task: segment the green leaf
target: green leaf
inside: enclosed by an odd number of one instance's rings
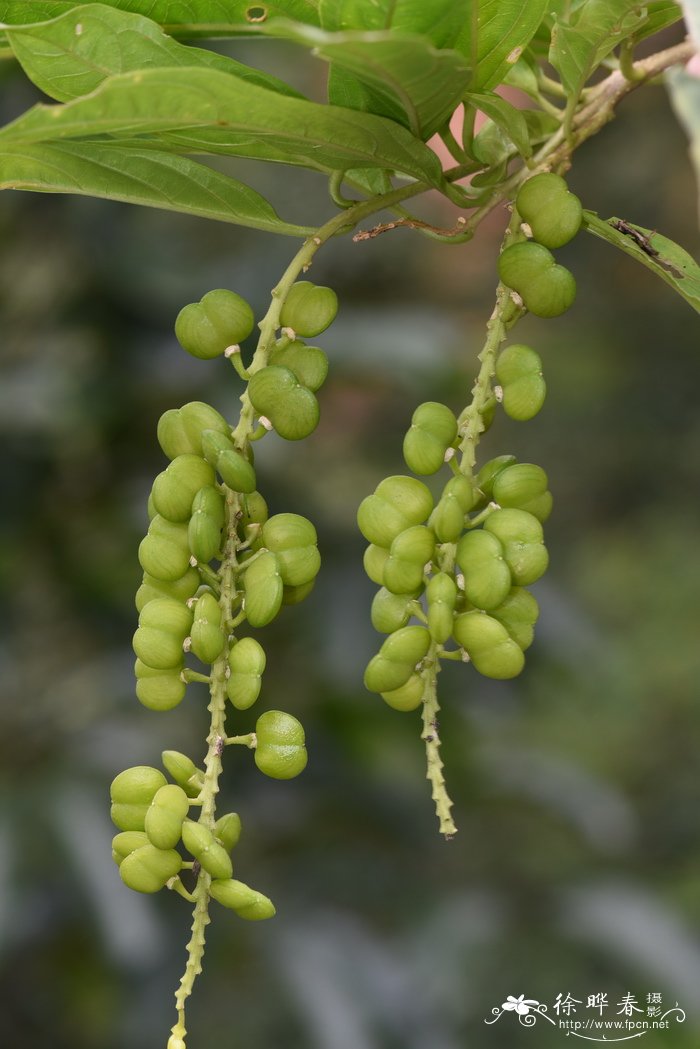
[[[440,164],[434,153],[398,125],[379,117],[326,106],[281,95],[213,69],[181,67],[174,71],[155,69],[113,76],[92,94],[60,106],[37,105],[0,131],[0,147],[109,135],[125,138],[145,136],[142,144],[173,152],[235,155],[310,167],[324,172],[359,167],[376,167],[399,171],[435,186],[444,185]]]
[[[640,41],[681,20],[683,13],[678,3],[668,0],[654,0],[646,5],[647,19],[634,34],[635,42]]]
[[[616,46],[642,26],[646,18],[645,9],[637,0],[586,0],[575,12],[570,24],[557,20],[552,31],[549,60],[560,75],[563,85],[573,97],[577,98],[586,82],[604,58],[610,54]]]
[[[314,230],[282,221],[268,202],[254,190],[233,179],[186,158],[137,148],[126,148],[108,143],[83,141],[4,146],[0,149],[0,189],[9,189],[85,195],[156,207],[288,235],[305,237]]]
[[[532,148],[527,124],[523,113],[503,98],[493,93],[479,93],[469,92],[464,97],[465,103],[471,104],[476,109],[481,111],[503,130],[521,155],[525,158],[529,158],[532,154]]]
[[[666,79],[672,105],[678,119],[689,139],[689,153],[699,189],[700,189],[700,79],[689,74],[682,67],[667,70]]]
[[[388,30],[424,36],[437,48],[450,48],[454,46],[465,22],[470,18],[471,0],[432,0],[428,3],[423,0],[321,0],[319,8],[321,25],[324,29],[334,31],[365,30]]]
[[[313,49],[314,54],[332,63],[334,71],[341,70],[352,77],[342,77],[331,85],[331,102],[351,108],[386,116],[410,129],[416,137],[426,140],[450,117],[470,79],[470,70],[463,56],[452,50],[438,50],[422,37],[393,31],[347,32],[332,33],[310,27],[289,24],[285,27],[280,23],[275,32]]]
[[[652,271],[687,301],[696,311],[700,313],[700,267],[687,252],[673,241],[655,232],[614,217],[607,220],[601,220],[596,213],[584,209],[583,216],[584,226],[590,232],[625,252]]]
[[[50,21],[8,29],[7,34],[16,56],[28,77],[46,94],[60,101],[69,101],[93,91],[109,76],[147,68],[204,67],[239,77],[269,90],[300,97],[299,93],[278,79],[214,52],[177,43],[149,19],[100,4],[83,4]]]
[[[510,67],[516,62],[536,32],[544,16],[550,7],[548,0],[474,0],[478,5],[478,20],[476,38],[473,33],[470,18],[464,24],[455,48],[467,57],[474,69],[474,76],[470,86],[473,91],[487,91],[501,83]]]

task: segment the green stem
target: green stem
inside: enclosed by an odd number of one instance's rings
[[[440,740],[438,722],[439,705],[437,695],[437,675],[440,669],[439,661],[437,657],[437,646],[433,642],[428,656],[427,665],[422,674],[424,684],[422,716],[423,728],[421,736],[425,743],[427,768],[426,777],[431,784],[431,794],[434,801],[439,824],[439,831],[449,841],[457,832],[457,828],[451,815],[452,802],[447,792],[443,771],[443,764],[440,754]]]

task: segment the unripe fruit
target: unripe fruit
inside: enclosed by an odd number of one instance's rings
[[[558,248],[569,242],[580,229],[582,220],[582,208],[579,198],[569,191],[564,179],[553,173],[543,173],[534,176],[526,181],[519,189],[516,199],[516,207],[522,219],[530,225],[534,239],[548,248]]]
[[[240,917],[247,920],[262,920],[273,917],[276,912],[271,900],[262,894],[252,889],[244,883],[233,879],[212,881],[209,891],[212,898],[222,905],[233,910]]]
[[[455,542],[464,531],[465,515],[473,506],[476,500],[476,496],[471,481],[463,476],[455,476],[448,482],[443,490],[441,497],[430,519],[430,525],[440,542]]]
[[[277,556],[269,550],[256,556],[256,560],[243,572],[243,581],[245,592],[244,605],[248,621],[252,627],[264,627],[275,618],[279,611],[282,603],[283,587]]]
[[[428,610],[428,628],[433,639],[440,644],[444,644],[451,635],[452,631],[454,611],[458,593],[456,583],[452,576],[445,572],[441,572],[432,577],[426,588],[426,594]]]
[[[284,605],[294,605],[299,603],[305,599],[313,589],[315,585],[315,578],[307,583],[296,586],[289,586],[285,585],[283,588],[283,596],[282,601]]]
[[[172,523],[158,514],[150,523],[147,535],[140,544],[138,553],[139,561],[145,572],[159,580],[169,582],[181,579],[185,574],[189,566],[190,552],[188,542],[188,531],[186,523]]]
[[[247,538],[246,530],[252,524],[263,524],[268,518],[268,508],[265,500],[258,490],[248,494],[244,494],[242,501],[242,512],[238,527]]]
[[[182,825],[182,840],[185,847],[199,862],[202,868],[214,878],[230,878],[233,871],[231,860],[226,850],[215,838],[212,832],[201,823],[197,823],[186,819]]]
[[[196,568],[188,566],[187,570],[181,578],[170,581],[160,580],[144,572],[143,581],[136,594],[135,602],[137,611],[141,612],[147,603],[158,598],[169,597],[184,602],[194,595],[201,583],[201,578]]]
[[[223,354],[228,347],[240,343],[253,331],[254,316],[250,306],[242,297],[227,289],[216,289],[205,294],[199,302],[187,305],[179,312],[175,325],[175,334],[182,347],[193,356],[202,359],[213,359]]]
[[[375,493],[365,498],[360,505],[357,516],[358,524],[361,532],[370,543],[383,547],[389,547],[396,536],[411,526],[424,522],[433,509],[433,500],[429,489],[421,482],[412,477],[397,475],[386,478],[377,486]]]
[[[248,709],[258,698],[261,688],[261,677],[266,665],[266,656],[263,648],[258,641],[250,637],[244,637],[229,650],[228,662],[231,673],[227,681],[227,694],[234,707],[241,710]]]
[[[421,626],[406,626],[391,634],[382,645],[378,654],[371,659],[365,671],[364,679],[365,687],[372,692],[382,693],[394,691],[406,683],[418,664],[426,655],[429,649],[431,640],[428,630]]]
[[[194,763],[190,758],[180,752],[172,750],[162,752],[161,759],[164,767],[169,773],[173,779],[185,792],[190,797],[197,797],[200,793],[204,778],[204,774]]]
[[[240,817],[237,813],[232,812],[223,815],[216,822],[214,828],[214,835],[217,840],[227,852],[230,852],[238,842],[242,830]]]
[[[139,659],[148,667],[159,670],[170,670],[180,667],[183,661],[183,642],[191,627],[192,621],[192,612],[187,606],[171,598],[160,598],[152,601],[145,605],[139,616],[139,626],[133,637],[133,648]]]
[[[255,373],[251,378],[248,385],[248,395],[257,413],[268,418],[279,435],[288,440],[298,440],[307,437],[318,426],[319,416],[319,408],[317,399],[312,391],[301,384],[293,372],[288,368],[275,365],[270,365]]]
[[[112,840],[112,857],[115,863],[119,866],[125,857],[137,849],[149,843],[148,837],[144,831],[128,831],[121,832],[114,836]]]
[[[515,456],[511,455],[502,455],[487,461],[478,473],[476,479],[477,488],[481,495],[476,502],[474,508],[479,509],[483,509],[492,498],[492,494],[493,484],[497,475],[508,466],[516,462]]]
[[[205,592],[198,599],[195,605],[191,633],[191,650],[198,659],[205,663],[213,664],[223,649],[225,642],[225,636],[221,626],[221,609],[215,597],[209,592]]]
[[[215,478],[214,471],[209,463],[199,456],[187,454],[176,457],[165,470],[155,480],[152,493],[154,506],[161,516],[170,522],[187,522],[190,517],[194,498],[198,491],[205,486],[213,485]]]
[[[121,831],[144,831],[146,812],[154,795],[160,787],[166,785],[166,779],[159,770],[146,766],[137,766],[126,770],[115,777],[110,787],[111,807],[111,819]]]
[[[519,587],[512,589],[502,604],[491,612],[491,615],[504,625],[513,639],[524,652],[531,644],[534,637],[534,627],[539,615],[539,606],[533,595],[528,591]]]
[[[546,384],[542,374],[542,366],[540,357],[535,351],[525,345],[513,344],[501,352],[496,362],[496,377],[503,390],[503,406],[507,415],[514,420],[525,421],[534,417],[539,411],[544,401],[546,393]]]
[[[500,280],[519,294],[528,310],[536,316],[545,317],[555,317],[566,311],[572,304],[576,295],[576,283],[572,273],[558,264],[545,246],[531,241],[515,243],[506,248],[499,257],[498,265]]]
[[[389,556],[389,550],[382,547],[372,544],[366,548],[363,558],[363,565],[366,573],[371,580],[380,586],[383,585],[383,575],[384,567]]]
[[[374,628],[381,633],[392,633],[406,625],[412,614],[412,605],[415,599],[412,594],[393,594],[383,586],[374,597],[371,607],[371,621]]]
[[[225,435],[215,430],[207,430],[202,433],[202,447],[204,456],[220,475],[226,485],[234,491],[246,494],[252,493],[256,488],[256,475],[253,466],[235,447],[232,441]]]
[[[281,513],[273,516],[266,521],[262,529],[262,544],[276,554],[280,575],[284,584],[293,587],[305,585],[315,578],[319,570],[321,561],[319,552],[316,545],[317,537],[316,531],[312,523],[300,515],[289,513]]]
[[[119,869],[122,880],[130,888],[141,893],[153,893],[163,888],[168,881],[180,871],[182,864],[182,860],[178,852],[174,850],[163,851],[150,844],[141,847],[128,855],[122,862]]]
[[[222,415],[211,406],[203,402],[196,401],[187,403],[179,409],[170,409],[161,416],[158,424],[157,435],[160,446],[168,458],[173,459],[182,454],[202,454],[201,436],[203,431],[213,429],[227,435],[231,432],[228,424]]]
[[[305,735],[303,727],[297,719],[282,711],[272,710],[265,713],[258,718],[255,729],[257,740],[255,752],[255,763],[259,770],[269,777],[277,779],[290,779],[302,772],[307,763],[307,753],[305,745]]]
[[[505,627],[496,619],[482,612],[470,611],[456,617],[453,635],[458,644],[467,652],[476,670],[485,676],[497,679],[509,679],[520,673],[524,665],[524,657],[521,649],[511,637]]]
[[[150,841],[156,848],[165,850],[174,848],[180,839],[182,824],[189,810],[189,800],[186,793],[180,786],[173,784],[166,784],[157,791],[146,814],[145,821],[145,831]]]
[[[457,545],[456,559],[464,577],[464,590],[467,600],[473,605],[480,609],[490,610],[502,603],[512,586],[511,573],[504,556],[504,550],[497,538],[488,532],[480,530],[475,530],[466,533]]]
[[[548,477],[543,469],[535,464],[521,463],[506,468],[495,479],[493,487],[493,498],[502,507],[514,507],[528,511],[541,520],[545,520],[551,510],[551,494],[547,492]],[[542,512],[545,516],[539,517]]]
[[[407,529],[394,538],[391,545],[388,559],[384,567],[384,586],[394,594],[412,594],[421,587],[426,564],[433,558],[435,547],[435,535],[430,529],[422,525],[416,525]]]
[[[293,372],[301,385],[315,392],[321,387],[327,376],[328,370],[328,359],[324,351],[317,347],[307,345],[298,339],[289,343],[285,341],[283,345],[273,350],[269,363],[287,368]]]
[[[408,466],[414,473],[424,475],[436,473],[443,464],[446,450],[451,446],[457,434],[457,420],[449,408],[439,402],[425,402],[419,406],[413,414],[411,427],[405,437],[403,444],[404,458]]]
[[[396,689],[379,693],[385,702],[391,707],[396,710],[409,712],[420,706],[423,698],[424,690],[424,683],[419,674],[413,673],[403,685]]]
[[[214,486],[205,486],[195,495],[192,505],[192,512],[188,527],[188,544],[193,555],[199,562],[208,563],[218,554],[221,546],[221,533],[225,518],[224,500],[220,491]]]
[[[134,670],[136,681],[136,693],[140,702],[149,709],[157,711],[167,711],[175,708],[185,698],[186,686],[180,675],[180,663],[173,669],[167,670],[159,669],[148,666],[140,659],[136,659]]]
[[[289,327],[298,335],[304,337],[314,337],[329,327],[337,314],[338,304],[336,293],[330,288],[316,285],[308,281],[298,281],[290,288],[280,313],[280,327]]]
[[[503,546],[503,555],[510,569],[514,583],[522,587],[532,584],[543,575],[548,565],[548,553],[543,543],[543,533],[541,524],[535,516],[523,510],[509,508],[496,511],[487,518],[484,528],[497,537]]]

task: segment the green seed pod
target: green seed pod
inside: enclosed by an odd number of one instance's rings
[[[147,514],[149,522],[153,520],[157,513],[154,502],[153,498],[153,494],[152,489],[148,496],[147,507]]]
[[[507,415],[515,420],[524,421],[528,420],[538,413],[544,402],[546,391],[546,384],[542,374],[542,366],[540,357],[535,351],[524,345],[515,344],[508,347],[499,355],[496,365],[496,377],[503,390],[503,406]]]
[[[282,600],[284,605],[294,605],[298,604],[306,598],[313,589],[315,585],[315,578],[307,583],[296,586],[289,586],[285,585],[283,589],[283,596]]]
[[[115,863],[119,866],[125,857],[137,849],[149,843],[149,839],[145,832],[141,831],[128,831],[121,832],[114,836],[112,840],[112,857]]]
[[[244,494],[242,501],[242,514],[239,523],[239,528],[244,532],[252,524],[263,524],[268,518],[268,508],[265,500],[259,492],[255,491],[248,494]]]
[[[498,538],[502,545],[504,558],[510,569],[514,584],[521,586],[530,585],[542,576],[548,565],[548,553],[543,543],[543,534],[540,522],[534,515],[519,509],[509,508],[496,511],[488,517],[483,528]]]
[[[558,264],[545,246],[532,241],[527,241],[510,245],[500,255],[498,265],[500,278],[505,285],[517,292],[530,312],[539,317],[555,317],[566,311],[573,303],[576,293],[576,285],[573,275],[566,269]]]
[[[232,441],[225,435],[215,430],[207,430],[202,433],[202,443],[203,453],[208,462],[217,470],[226,485],[234,491],[247,494],[252,493],[256,488],[256,475],[253,466],[235,447]]]
[[[133,647],[137,656],[147,667],[159,670],[172,670],[181,666],[183,661],[183,643],[191,627],[192,621],[192,612],[187,606],[171,598],[160,598],[149,602],[144,607],[139,617],[139,626],[133,637]]]
[[[528,511],[542,521],[546,519],[552,511],[552,496],[547,490],[548,479],[546,473],[537,465],[524,463],[508,467],[496,477],[493,487],[493,499],[503,507],[515,507]]]
[[[234,707],[241,710],[248,709],[258,698],[261,688],[261,678],[266,665],[266,656],[263,648],[258,641],[250,637],[245,637],[236,643],[229,652],[228,662],[231,673],[227,681],[227,694]]]
[[[335,292],[330,288],[316,285],[308,281],[297,281],[289,290],[280,314],[280,327],[289,327],[298,335],[305,337],[314,337],[329,327],[337,314],[338,302]]]
[[[457,434],[457,420],[449,408],[439,402],[425,402],[419,406],[413,414],[411,427],[405,437],[403,444],[404,458],[408,466],[414,473],[424,475],[436,473],[443,464],[446,451],[452,444]]]
[[[211,664],[217,659],[224,647],[225,641],[225,635],[221,627],[221,609],[215,597],[209,592],[205,592],[198,599],[195,605],[191,633],[191,650],[198,659],[205,663]]]
[[[374,628],[381,633],[389,634],[405,626],[412,615],[412,605],[415,599],[412,594],[395,594],[382,587],[374,597],[371,607],[371,621]]]
[[[468,654],[476,670],[484,676],[497,679],[510,679],[520,673],[524,665],[524,657],[521,649],[511,637],[505,627],[496,619],[482,612],[470,611],[456,617],[454,625],[454,636],[456,641]]]
[[[219,554],[221,544],[221,534],[225,517],[224,499],[220,491],[212,486],[206,486],[197,493],[192,504],[192,513],[188,527],[188,544],[193,555],[200,563],[207,563]]]
[[[136,693],[140,702],[149,709],[159,711],[167,711],[175,708],[184,698],[187,686],[181,677],[179,664],[175,669],[165,670],[154,668],[145,664],[141,659],[136,659],[134,670],[137,681],[136,686]]]
[[[543,173],[534,176],[526,181],[519,189],[516,199],[516,207],[522,219],[529,224],[536,241],[551,249],[558,248],[569,242],[580,229],[582,221],[582,208],[579,198],[569,191],[564,179],[554,173]]]
[[[413,525],[420,524],[427,519],[433,508],[433,500],[430,491],[423,483],[412,477],[398,475],[385,478],[377,487],[374,494],[365,498],[360,505],[357,516],[358,524],[361,532],[370,543],[382,547],[389,547],[396,536]]]
[[[127,886],[133,890],[144,893],[152,893],[158,891],[164,887],[166,883],[180,871],[182,864],[182,859],[178,852],[174,850],[162,851],[149,843],[129,854],[122,862],[119,869],[122,880]]]
[[[189,566],[190,552],[188,542],[187,524],[170,522],[158,514],[150,523],[147,535],[140,544],[138,553],[139,561],[145,572],[159,580],[169,582],[182,579]]]
[[[424,682],[418,673],[412,673],[406,682],[398,688],[380,693],[385,702],[395,710],[409,712],[421,705],[424,692]]]
[[[365,672],[364,679],[365,687],[372,692],[382,693],[394,691],[406,683],[418,664],[427,654],[431,640],[428,630],[421,626],[406,626],[392,633],[384,642],[378,654],[370,660]]]
[[[519,587],[512,589],[502,604],[491,612],[492,616],[503,624],[512,638],[524,652],[531,644],[534,637],[534,627],[539,615],[539,606],[533,595],[528,591]]]
[[[261,715],[256,722],[257,745],[255,751],[255,763],[259,770],[269,777],[277,779],[290,779],[301,773],[307,764],[307,755],[304,730],[300,722],[291,715],[281,711],[271,710]]]
[[[145,816],[151,801],[157,790],[168,782],[159,770],[146,766],[137,766],[126,770],[117,776],[110,785],[111,809],[111,819],[121,831],[144,831]]]
[[[201,457],[189,454],[176,457],[165,470],[156,478],[153,488],[153,502],[158,513],[167,520],[173,522],[186,522],[190,518],[194,497],[201,488],[213,485],[215,478],[213,467]]]
[[[370,544],[366,549],[363,558],[363,565],[366,573],[371,580],[380,586],[383,585],[383,577],[384,567],[389,556],[389,550],[374,544]]]
[[[217,840],[228,853],[235,847],[239,840],[242,830],[240,817],[237,813],[233,812],[222,815],[216,822],[214,828],[214,835]]]
[[[262,544],[276,554],[281,578],[285,585],[294,587],[305,585],[315,578],[320,568],[320,555],[316,546],[317,538],[316,530],[310,521],[300,515],[289,513],[281,513],[273,516],[266,521],[262,529]]]
[[[384,586],[394,594],[412,594],[421,587],[426,564],[432,560],[435,548],[435,535],[430,529],[422,525],[415,525],[400,533],[392,542],[388,559],[384,567]]]
[[[250,306],[242,297],[227,289],[216,289],[205,294],[199,302],[187,305],[179,312],[175,325],[175,334],[181,346],[194,357],[201,359],[213,359],[223,354],[228,347],[240,343],[253,331],[254,316]]]
[[[240,917],[247,920],[262,920],[273,917],[276,912],[272,901],[262,894],[252,889],[244,883],[233,879],[212,881],[209,891],[212,898],[222,905],[232,910]]]
[[[189,800],[186,793],[180,786],[173,784],[166,784],[157,791],[146,814],[145,821],[145,831],[152,845],[164,850],[173,849],[180,839],[182,824],[189,810]]]
[[[465,515],[472,507],[477,498],[471,481],[463,476],[455,476],[445,485],[440,499],[430,519],[430,525],[440,542],[455,542],[464,531]]]
[[[272,351],[269,363],[287,368],[294,373],[301,385],[315,392],[321,387],[327,376],[329,366],[327,357],[323,350],[317,347],[307,345],[299,339],[288,343],[285,339],[282,345]]]
[[[504,557],[504,549],[494,535],[482,530],[475,530],[466,533],[457,544],[456,559],[464,577],[464,590],[467,600],[478,609],[490,610],[502,603],[512,586],[510,569]]]
[[[502,455],[487,461],[478,473],[476,479],[476,484],[478,489],[481,494],[481,498],[475,503],[474,509],[483,509],[492,498],[493,486],[496,477],[503,470],[517,461],[514,455]]]
[[[204,774],[185,754],[172,750],[163,751],[161,757],[163,765],[177,784],[184,790],[188,797],[195,798],[199,795],[204,781]]]
[[[214,878],[230,878],[233,871],[231,860],[226,850],[216,839],[213,833],[200,823],[196,823],[186,819],[182,825],[182,840],[185,847],[199,862],[202,868]]]
[[[255,373],[251,378],[248,385],[248,392],[251,402],[258,414],[268,418],[279,435],[288,440],[298,440],[306,437],[315,430],[319,420],[319,408],[317,400],[313,392],[301,384],[293,372],[289,368],[271,365]]]
[[[252,627],[264,627],[275,618],[279,611],[282,603],[283,587],[277,556],[270,550],[256,556],[256,560],[244,571],[243,580],[245,592],[245,609],[248,621]]]
[[[428,628],[433,639],[440,644],[444,644],[452,634],[453,618],[458,593],[456,584],[452,576],[444,572],[439,572],[429,581],[426,590],[428,613]]]
[[[155,599],[166,597],[172,598],[184,603],[194,595],[201,583],[201,578],[196,568],[188,566],[187,570],[181,578],[170,581],[160,580],[144,572],[143,581],[136,594],[135,602],[137,610],[140,614],[146,604]]]
[[[222,415],[211,406],[203,402],[196,401],[187,403],[179,409],[171,409],[165,412],[158,424],[157,435],[160,446],[168,458],[173,459],[182,454],[191,454],[202,455],[201,435],[204,430],[213,429],[227,435],[231,432],[228,424]]]

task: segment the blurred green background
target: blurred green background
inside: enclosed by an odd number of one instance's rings
[[[264,780],[246,752],[227,755],[221,806],[243,815],[236,874],[274,897],[279,917],[255,927],[220,909],[209,931],[205,969],[188,1012],[191,1049],[472,1049],[562,1046],[566,1034],[541,1020],[532,1032],[508,1012],[492,1027],[483,1022],[511,994],[552,1004],[559,993],[579,999],[604,991],[613,1005],[626,993],[662,993],[665,1009],[678,1001],[688,1020],[642,1041],[648,1049],[696,1047],[700,1033],[700,500],[698,317],[666,287],[605,244],[582,235],[560,254],[579,279],[579,301],[561,320],[525,319],[516,336],[541,352],[550,394],[539,418],[525,425],[498,416],[483,445],[483,457],[509,452],[547,468],[556,503],[547,531],[552,567],[535,591],[543,613],[524,675],[511,683],[490,682],[467,667],[448,665],[441,677],[444,756],[460,834],[448,845],[439,839],[426,782],[418,714],[396,714],[362,689],[362,668],[381,640],[368,622],[373,586],[363,575],[356,506],[386,473],[402,472],[401,440],[416,404],[443,398],[458,410],[470,388],[495,285],[494,264],[506,213],[500,210],[466,246],[442,246],[402,229],[362,244],[335,242],[320,254],[310,276],[337,289],[342,311],[321,343],[333,364],[317,433],[298,446],[269,437],[256,455],[260,482],[272,510],[303,512],[317,523],[325,568],[313,595],[263,632],[269,660],[261,706],[286,708],[305,721],[310,752],[308,771],[291,784]],[[137,559],[150,483],[164,463],[154,435],[162,411],[201,398],[234,417],[241,384],[226,362],[198,363],[179,350],[171,330],[178,309],[213,287],[233,287],[263,313],[270,290],[295,248],[292,240],[110,203],[7,193],[0,202],[0,423],[2,430],[0,704],[0,1046],[15,1049],[153,1049],[164,1046],[188,935],[189,907],[175,896],[141,897],[124,889],[110,858],[109,782],[124,766],[157,762],[164,747],[202,756],[207,717],[200,685],[173,714],[156,715],[137,704],[131,675]],[[616,121],[580,152],[569,181],[586,206],[661,230],[698,254],[695,190],[683,140],[661,87],[630,97]],[[284,216],[304,223],[332,213],[321,179],[311,174],[239,162],[229,167],[273,198]],[[245,45],[230,50],[318,94],[321,72],[284,45]],[[3,65],[0,113],[5,121],[34,101],[37,95],[9,65]],[[236,731],[252,728],[254,713],[229,718]],[[428,213],[450,222],[438,201]]]

